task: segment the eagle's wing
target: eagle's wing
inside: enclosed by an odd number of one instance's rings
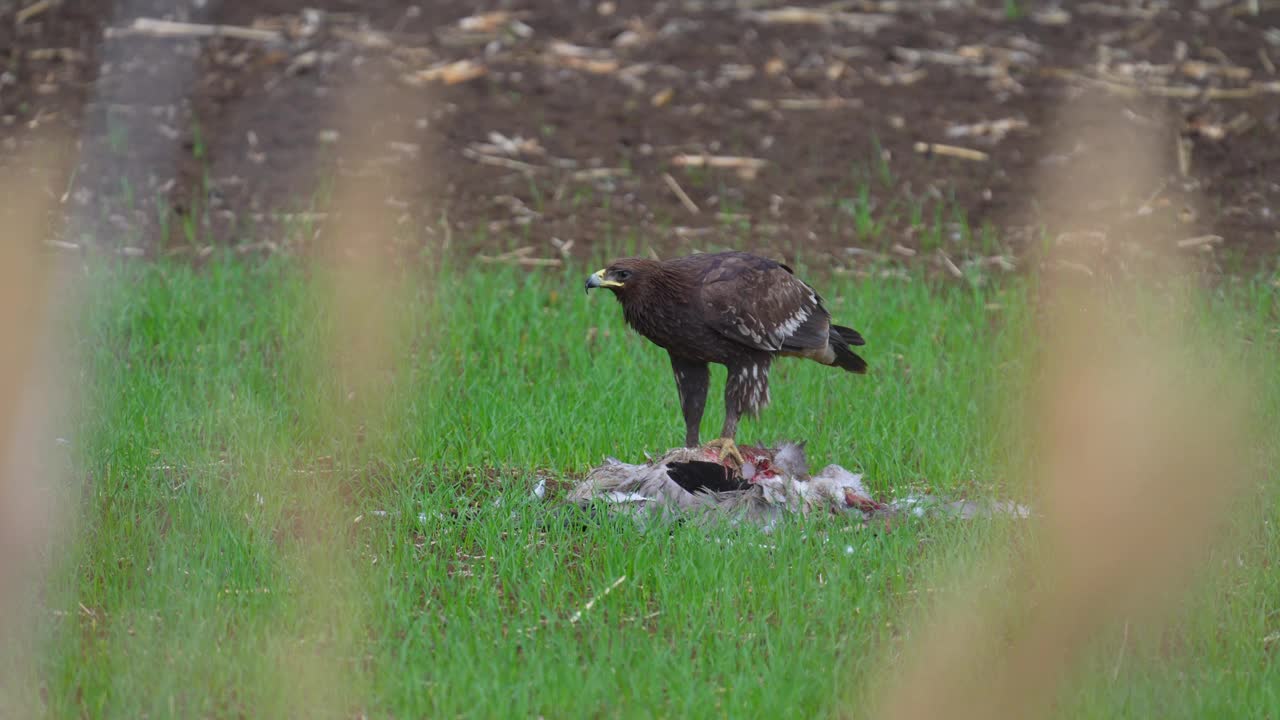
[[[823,348],[828,344],[829,316],[816,292],[804,282],[795,277],[787,267],[764,259],[747,256],[728,256],[704,275],[700,292],[705,322],[717,332],[747,346],[766,351],[799,350]]]

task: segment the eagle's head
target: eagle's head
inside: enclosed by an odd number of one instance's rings
[[[609,288],[621,299],[637,293],[648,281],[658,269],[658,262],[647,258],[623,258],[614,261],[605,268],[597,271],[588,277],[585,287],[588,291],[593,288]]]

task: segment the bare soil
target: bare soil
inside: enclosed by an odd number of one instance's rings
[[[843,266],[928,262],[947,272],[1024,267],[1038,245],[1057,237],[1115,238],[1153,229],[1182,251],[1225,269],[1274,269],[1280,242],[1280,3],[1218,1],[1069,3],[936,0],[769,3],[762,0],[539,0],[418,3],[342,0],[240,2],[123,0],[97,3],[0,3],[0,165],[48,184],[70,222],[60,247],[99,244],[133,254],[206,253],[214,246],[306,250],[329,219],[332,188],[353,177],[379,191],[405,245],[451,243],[501,261],[525,263],[617,251],[670,253],[725,245],[826,259]],[[1035,184],[1049,165],[1104,191],[1090,207],[1053,210],[1030,200]],[[138,17],[274,31],[275,39],[160,37],[123,31]],[[1156,139],[1166,148],[1158,184],[1140,187],[1117,180],[1111,158],[1126,145]],[[68,170],[51,176],[22,165],[34,148],[52,152]],[[1125,130],[1102,141],[1089,132],[1096,122]],[[729,157],[724,168],[689,167],[710,156]]]

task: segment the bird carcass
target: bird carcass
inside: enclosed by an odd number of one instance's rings
[[[713,446],[674,449],[645,464],[629,464],[611,458],[593,471],[569,493],[568,500],[581,504],[602,500],[615,509],[648,517],[694,516],[699,517],[721,517],[736,521],[744,520],[771,526],[785,513],[844,513],[854,511],[867,516],[885,510],[886,506],[872,499],[861,483],[861,477],[837,465],[828,465],[816,474],[810,475],[802,444],[785,443],[776,448],[745,446],[740,448],[744,460],[741,466],[721,459],[718,449]]]

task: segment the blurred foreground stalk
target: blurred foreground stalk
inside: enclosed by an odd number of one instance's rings
[[[1247,375],[1223,356],[1221,339],[1194,321],[1195,290],[1166,251],[1168,238],[1137,238],[1148,261],[1119,273],[1103,246],[1073,247],[1058,242],[1045,265],[1074,269],[1043,276],[1039,338],[1031,339],[1042,359],[1027,414],[1034,424],[1027,440],[1034,443],[1037,523],[1020,543],[1004,546],[966,573],[963,589],[942,599],[911,629],[900,672],[887,685],[875,718],[1032,718],[1052,715],[1063,685],[1103,629],[1134,624],[1150,629],[1166,625],[1189,583],[1204,566],[1208,550],[1227,523],[1226,511],[1245,486]],[[1153,136],[1150,146],[1131,146],[1098,172],[1112,179],[1112,187],[1156,188],[1168,172],[1161,161],[1172,143]],[[1045,176],[1039,185],[1042,202],[1090,222],[1079,209],[1108,206],[1092,186],[1077,180]],[[1080,267],[1101,269],[1096,276],[1077,271]],[[1066,114],[1082,111],[1078,101]]]

